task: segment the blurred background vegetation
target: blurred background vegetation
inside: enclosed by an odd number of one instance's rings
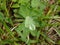
[[[60,0],[0,0],[0,45],[60,45]]]

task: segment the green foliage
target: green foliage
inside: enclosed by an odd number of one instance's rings
[[[34,9],[34,7],[38,7],[40,3],[40,0],[33,0],[31,1],[31,5]]]
[[[3,21],[4,19],[3,13],[1,11],[0,13],[0,21]]]
[[[32,45],[32,44],[36,45],[37,44],[38,45],[39,42],[39,45],[51,45],[60,44],[60,38],[59,40],[55,40],[56,38],[54,40],[51,38],[53,36],[54,35],[49,33],[55,33],[54,34],[56,33],[56,36],[57,34],[59,38],[60,34],[60,19],[59,21],[60,17],[58,13],[60,10],[60,6],[58,5],[60,2],[60,0],[55,1],[55,3],[53,4],[48,4],[52,2],[50,2],[46,0],[47,1],[43,0],[3,0],[5,1],[1,0],[0,1],[0,45],[8,45],[6,44],[13,45],[18,45],[22,44],[20,45],[26,44],[24,45],[28,44],[26,45]],[[51,30],[54,30],[54,32],[53,32]],[[51,31],[51,32],[48,32],[50,31]],[[50,29],[51,28],[53,29]],[[50,36],[51,34],[51,37]]]

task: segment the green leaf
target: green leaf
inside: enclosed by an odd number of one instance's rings
[[[19,4],[15,3],[17,4],[13,4],[11,8],[19,8],[20,7]]]
[[[24,5],[24,4],[29,2],[31,0],[20,0],[17,2],[22,4],[20,5]]]
[[[30,31],[32,36],[37,36],[37,31]]]
[[[38,40],[40,35],[40,31],[38,31],[36,35],[37,35],[37,40]]]
[[[10,36],[14,37],[13,34],[10,29],[4,21],[3,24],[3,25],[8,33],[9,33]]]
[[[0,32],[1,34],[5,32],[0,28]]]
[[[11,18],[7,17],[6,16],[5,21],[13,26],[13,22]]]
[[[0,21],[3,21],[4,17],[2,12],[0,12]]]
[[[26,38],[29,34],[29,30],[28,29],[24,27],[24,23],[21,24],[15,29],[17,32],[20,37],[21,35],[21,40],[25,42],[27,41],[27,38]]]
[[[40,0],[33,0],[31,1],[31,5],[34,9],[34,7],[38,7],[40,3]]]
[[[6,0],[5,0],[3,1],[2,1],[1,5],[1,9],[4,10],[6,9]]]
[[[30,38],[29,43],[36,43],[38,41],[35,40],[31,40]]]
[[[13,44],[13,40],[9,39],[4,39],[6,40],[2,40],[0,43],[3,45],[8,44]]]
[[[22,32],[24,28],[24,24],[23,23],[21,24],[15,29],[19,36],[22,36],[21,30]]]
[[[24,17],[24,18],[29,15],[30,15],[30,10],[25,6],[21,6],[18,12],[18,13]]]

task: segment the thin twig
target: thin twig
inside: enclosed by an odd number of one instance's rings
[[[12,31],[18,26],[16,26],[12,28],[11,31]]]

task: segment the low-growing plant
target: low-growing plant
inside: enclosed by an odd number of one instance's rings
[[[27,45],[25,44],[30,45],[53,45],[58,44],[56,45],[60,44],[60,37],[59,39],[60,35],[60,19],[59,21],[60,17],[59,15],[60,15],[58,12],[60,11],[60,5],[59,7],[60,0],[56,0],[58,1],[54,0],[50,1],[52,0],[3,0],[5,1],[1,0],[0,1],[0,45],[25,45],[23,44]]]

